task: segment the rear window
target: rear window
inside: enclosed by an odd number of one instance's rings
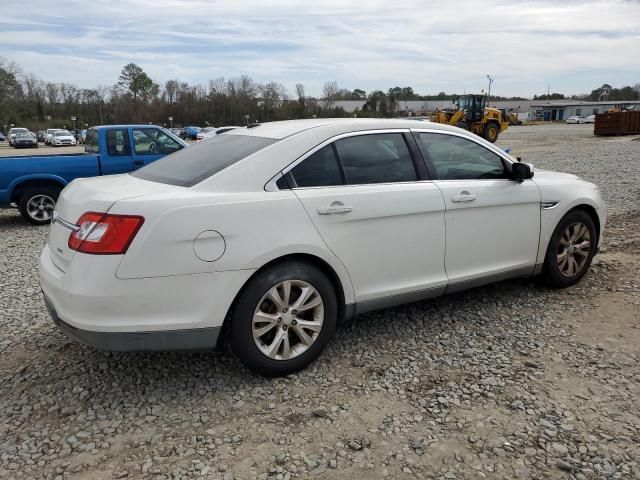
[[[220,135],[188,147],[154,162],[132,173],[134,177],[156,182],[188,187],[192,186],[217,173],[248,156],[272,144],[278,140],[269,138],[239,135]]]

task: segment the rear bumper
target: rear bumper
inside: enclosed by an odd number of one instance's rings
[[[207,350],[215,348],[221,328],[217,327],[162,331],[134,332],[99,332],[80,329],[72,326],[60,318],[50,300],[43,294],[46,306],[54,322],[61,331],[70,338],[79,342],[102,350],[127,352],[158,351]]]
[[[202,350],[214,348],[225,317],[237,292],[251,274],[251,271],[240,271],[121,280],[114,277],[120,258],[116,256],[96,256],[77,254],[63,271],[53,263],[49,246],[46,246],[41,255],[39,268],[40,282],[47,306],[55,323],[68,336],[81,342],[102,349],[116,351],[185,350]]]

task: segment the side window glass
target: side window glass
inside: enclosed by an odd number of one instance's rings
[[[506,178],[502,158],[488,149],[468,139],[450,135],[429,133],[419,133],[418,136],[421,146],[434,165],[439,179],[444,180],[473,179],[493,179]]]
[[[85,151],[88,153],[99,153],[98,131],[94,129],[91,129],[87,131],[85,142]]]
[[[329,144],[313,154],[292,169],[291,173],[298,187],[310,187],[340,185],[343,184],[342,176],[332,147]]]
[[[139,129],[133,129],[132,133],[134,140],[134,146],[136,155],[144,155],[169,154],[179,150],[180,146],[176,141],[157,128],[143,128]]]
[[[106,133],[108,156],[131,156],[129,139],[127,131],[123,129],[109,129]]]
[[[417,176],[410,152],[402,134],[395,133],[387,134],[374,134],[349,137],[338,140],[335,143],[340,161],[343,167],[347,185],[417,181]]]

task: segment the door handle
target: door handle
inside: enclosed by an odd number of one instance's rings
[[[334,202],[328,207],[319,207],[317,210],[318,214],[322,215],[339,214],[348,213],[352,211],[352,207],[345,206],[340,202]]]
[[[476,195],[469,194],[469,192],[464,191],[466,192],[462,192],[458,195],[455,195],[451,197],[452,202],[458,203],[467,202],[471,202],[476,200]]]

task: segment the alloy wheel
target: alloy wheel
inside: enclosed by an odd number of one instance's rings
[[[290,360],[303,354],[312,346],[319,336],[323,326],[324,316],[324,303],[318,290],[308,283],[301,280],[287,280],[279,283],[267,291],[258,304],[252,319],[252,333],[255,344],[264,355],[274,360]]]
[[[567,227],[560,237],[558,244],[557,259],[557,264],[559,272],[566,277],[572,277],[581,272],[588,260],[591,249],[591,236],[588,228],[583,222],[576,222]]]
[[[55,206],[55,201],[51,196],[43,194],[36,194],[28,200],[26,209],[30,217],[38,221],[47,221],[51,219]]]

